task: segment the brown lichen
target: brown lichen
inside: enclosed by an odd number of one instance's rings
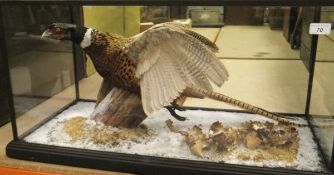
[[[210,157],[223,156],[229,153],[235,153],[232,151],[239,149],[245,149],[240,146],[245,145],[246,149],[245,151],[237,152],[237,157],[242,160],[250,160],[257,161],[270,160],[274,159],[291,163],[295,160],[298,152],[299,144],[299,138],[297,130],[292,126],[279,123],[278,125],[270,122],[249,121],[242,123],[242,128],[236,128],[225,125],[218,121],[212,124],[208,132],[203,132],[199,126],[194,126],[186,131],[181,131],[177,129],[172,125],[172,121],[168,120],[166,123],[169,129],[173,132],[178,133],[184,136],[189,148],[194,155],[202,157],[204,152],[207,152]]]
[[[247,148],[252,149],[256,149],[260,147],[261,145],[261,139],[259,138],[257,133],[253,131],[249,133],[248,133],[245,138],[244,141]]]
[[[84,127],[83,127],[85,123],[86,119],[86,118],[78,116],[76,117],[74,117],[64,122],[63,131],[69,135],[69,136],[73,138],[77,138],[83,135],[84,135]]]
[[[248,153],[243,152],[239,153],[237,157],[242,160],[250,160],[251,158],[250,154]]]
[[[236,147],[240,142],[242,137],[242,133],[237,129],[224,125],[220,122],[216,121],[218,122],[215,122],[211,125],[210,130],[213,133],[210,135],[210,139],[212,139],[212,143],[210,144],[214,144],[216,146],[216,150],[220,152],[229,152],[236,148]]]
[[[83,117],[78,116],[64,121],[63,130],[67,135],[71,137],[72,141],[84,139],[91,141],[96,144],[107,144],[109,143],[114,145],[119,143],[120,140],[127,140],[135,142],[140,142],[141,138],[149,136],[147,127],[143,125],[133,129],[126,129],[116,128],[98,123],[92,125],[87,123],[89,120]]]
[[[177,129],[173,126],[173,122],[170,120],[165,121],[165,122],[169,129],[173,132],[178,133],[184,136],[186,144],[188,145],[191,152],[195,155],[202,158],[203,150],[207,145],[207,139],[205,134],[203,134],[202,129],[198,126],[196,125],[186,131],[181,131]]]

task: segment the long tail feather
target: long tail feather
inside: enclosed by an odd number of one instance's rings
[[[282,115],[273,113],[261,108],[252,105],[244,102],[216,92],[210,91],[207,90],[202,88],[196,87],[191,87],[192,91],[196,91],[200,94],[203,94],[203,96],[216,100],[224,102],[232,105],[237,106],[250,112],[264,116],[270,119],[272,119],[281,123],[288,124],[299,127],[307,127],[310,125],[296,123],[289,121]],[[327,124],[329,125],[314,125],[314,127],[319,128],[334,128],[334,125]]]

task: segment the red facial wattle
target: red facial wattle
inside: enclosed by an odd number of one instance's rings
[[[64,38],[64,34],[60,33],[61,34],[53,34],[52,37],[53,38],[57,40],[62,40]]]

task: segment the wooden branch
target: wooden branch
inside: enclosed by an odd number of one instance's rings
[[[143,110],[141,100],[138,96],[128,91],[118,88],[114,87],[108,94],[96,107],[92,115],[91,116],[94,120],[102,122],[107,125],[118,127],[132,128],[136,127],[147,117]]]

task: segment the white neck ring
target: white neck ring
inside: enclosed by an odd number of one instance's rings
[[[81,40],[80,46],[83,48],[89,47],[91,45],[92,39],[92,28],[88,28],[84,36],[82,42]]]

